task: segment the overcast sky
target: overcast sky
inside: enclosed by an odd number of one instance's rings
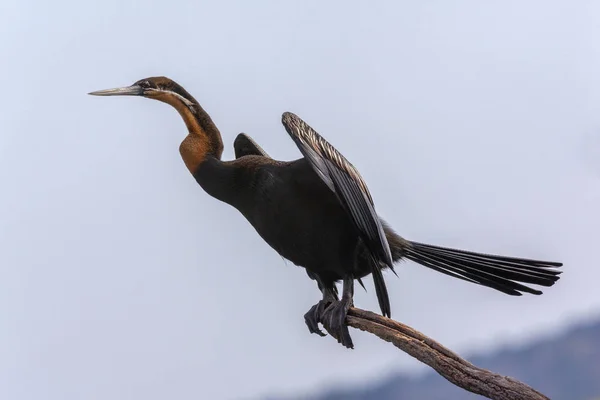
[[[463,354],[514,344],[554,332],[600,311],[598,250],[600,217],[600,104],[599,3],[591,1],[379,1],[147,1],[104,0],[92,2],[3,0],[0,5],[1,102],[0,108],[0,398],[13,400],[250,399],[270,394],[315,390],[342,382],[369,382],[398,370],[418,368],[418,364],[388,344],[354,330],[355,351],[348,351],[331,339],[308,334],[302,316],[321,296],[303,270],[279,258],[236,210],[205,195],[183,165],[177,147],[187,132],[177,113],[165,104],[138,98],[98,98],[85,95],[89,91],[130,84],[147,76],[165,75],[179,82],[201,102],[223,133],[226,159],[233,157],[232,141],[239,132],[249,133],[274,157],[285,160],[301,156],[280,123],[281,112],[294,111],[323,135],[357,167],[370,186],[379,213],[408,239],[480,251],[564,261],[563,278],[542,296],[512,297],[442,275],[408,262],[397,268],[399,278],[386,273],[394,318],[411,325]],[[366,280],[368,292],[357,289],[356,306],[378,311],[372,280]]]

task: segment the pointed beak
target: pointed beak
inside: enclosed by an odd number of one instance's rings
[[[88,93],[89,95],[102,96],[140,96],[144,94],[144,90],[141,86],[133,85],[132,86],[117,88],[101,90],[96,91]]]

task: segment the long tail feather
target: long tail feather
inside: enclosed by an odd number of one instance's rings
[[[543,293],[522,283],[541,285],[548,287],[553,285],[559,278],[560,271],[553,269],[562,266],[562,263],[484,254],[436,246],[414,242],[408,242],[409,245],[404,248],[404,257],[417,263],[448,275],[495,289],[508,294],[520,296],[524,292],[538,295]]]

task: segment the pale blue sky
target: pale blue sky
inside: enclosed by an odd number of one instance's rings
[[[347,351],[332,340],[308,334],[302,316],[320,295],[303,270],[285,262],[266,245],[237,211],[205,194],[186,170],[177,150],[186,130],[177,113],[162,103],[132,98],[93,98],[86,92],[128,84],[148,76],[167,75],[185,86],[212,116],[224,136],[226,158],[233,157],[232,142],[238,132],[250,133],[274,158],[293,159],[300,155],[280,124],[281,112],[292,111],[302,117],[350,159],[368,182],[379,211],[402,235],[414,240],[481,251],[560,260],[566,263],[562,280],[542,296],[513,298],[406,263],[398,268],[399,278],[386,274],[394,316],[462,353],[515,343],[559,329],[599,311],[597,250],[600,220],[600,60],[598,47],[600,4],[590,1],[385,1],[368,3],[355,1],[201,1],[143,2],[108,0],[91,2],[3,0],[0,6],[0,42],[2,89],[0,100],[0,318],[0,398],[13,400],[138,399],[233,399],[310,390],[346,381],[371,381],[399,369],[414,369],[419,365],[386,343],[354,331],[355,351]],[[356,305],[378,310],[371,279],[367,280],[368,293],[357,290]]]

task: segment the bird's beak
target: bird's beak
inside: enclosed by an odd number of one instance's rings
[[[96,91],[88,93],[89,95],[104,96],[140,96],[144,94],[144,89],[137,85],[132,85],[132,86],[117,88],[101,90]]]

